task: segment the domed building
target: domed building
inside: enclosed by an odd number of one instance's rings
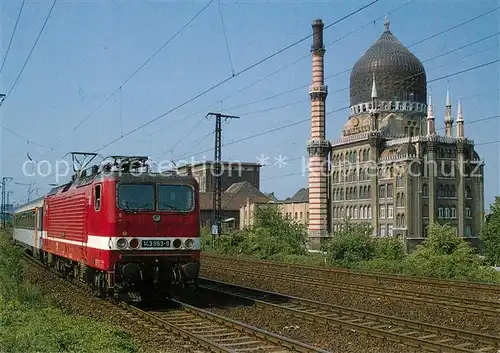
[[[310,88],[311,104],[311,137],[307,145],[309,156],[309,236],[313,248],[318,248],[322,241],[341,229],[345,218],[371,224],[375,236],[400,238],[410,250],[425,239],[429,225],[433,223],[449,224],[456,230],[456,234],[477,243],[484,216],[484,194],[483,163],[474,148],[474,142],[464,135],[464,120],[460,100],[457,107],[456,128],[452,117],[450,93],[447,91],[444,135],[437,134],[431,98],[427,91],[426,73],[422,62],[391,33],[389,21],[386,17],[384,32],[353,65],[350,77],[350,101],[349,116],[338,141],[329,141],[325,135],[325,102],[328,91],[324,81],[324,51],[321,19],[313,22],[313,83]]]

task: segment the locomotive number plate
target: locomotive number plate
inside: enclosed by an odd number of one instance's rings
[[[161,239],[159,240],[142,240],[142,247],[148,247],[157,248],[166,247],[170,247],[170,240],[165,240]]]

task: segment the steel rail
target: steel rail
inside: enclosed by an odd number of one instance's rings
[[[317,277],[302,276],[297,274],[275,273],[259,268],[258,272],[247,270],[239,269],[232,267],[213,266],[204,264],[203,268],[217,271],[224,270],[245,275],[250,275],[269,278],[274,280],[287,281],[292,281],[309,286],[313,286],[319,288],[336,290],[340,292],[350,292],[373,296],[381,296],[418,303],[424,305],[430,305],[442,308],[446,308],[469,313],[476,313],[489,316],[500,317],[500,302],[464,298],[420,292],[414,292],[397,289],[388,289],[372,286],[342,282],[341,284],[335,283],[334,281]]]
[[[174,310],[167,312],[148,312],[120,301],[114,303],[104,299],[96,298],[96,301],[103,305],[111,305],[121,309],[132,318],[140,318],[170,332],[173,332],[195,344],[215,353],[234,353],[250,351],[276,353],[300,352],[307,353],[330,353],[330,352],[277,334],[260,329],[238,321],[227,318],[173,299],[168,299],[182,308],[182,310]],[[29,255],[24,253],[24,259],[37,266],[46,269],[55,276],[61,277],[61,273]],[[88,288],[84,283],[69,277],[66,281],[77,289],[85,292]]]
[[[168,299],[183,309],[166,312],[147,312],[124,303],[119,304],[125,308],[161,327],[169,329],[189,339],[193,339],[206,348],[212,349],[213,352],[242,352],[246,351],[275,352],[281,352],[328,353],[328,351],[267,331],[258,328],[202,309],[174,299]]]
[[[322,323],[328,323],[374,336],[388,339],[392,341],[432,351],[483,352],[496,353],[500,347],[500,337],[488,335],[430,324],[422,323],[396,317],[359,310],[281,294],[212,280],[203,279],[199,282],[201,288],[252,301],[258,305],[275,308],[287,312],[296,317],[308,319]]]
[[[331,274],[347,275],[392,281],[429,285],[448,288],[453,287],[462,289],[488,291],[500,293],[500,284],[463,281],[455,280],[430,278],[415,276],[407,276],[383,273],[375,272],[365,272],[348,269],[336,268],[326,268],[318,266],[292,264],[267,260],[258,260],[245,257],[237,257],[203,252],[201,258],[222,260],[234,262],[243,262],[252,263],[256,265],[265,265],[269,266],[310,271],[314,271]]]

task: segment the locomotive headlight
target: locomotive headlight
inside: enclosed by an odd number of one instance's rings
[[[131,248],[136,249],[139,247],[139,243],[138,239],[134,238],[129,241],[129,245]]]
[[[194,243],[193,239],[186,239],[184,245],[185,243],[185,247],[189,249],[193,248],[194,244]]]
[[[182,244],[182,241],[179,239],[175,239],[173,242],[174,249],[175,248],[180,248]]]
[[[125,238],[121,238],[117,240],[116,244],[118,248],[123,249],[127,246],[127,240]]]

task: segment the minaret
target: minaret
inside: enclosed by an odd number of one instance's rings
[[[377,93],[375,77],[375,73],[373,73],[372,84],[372,90],[371,94],[372,102],[372,108],[370,116],[371,121],[370,125],[371,129],[371,131],[378,131],[378,114],[376,114],[377,110],[376,107],[378,95]]]
[[[449,89],[447,90],[446,103],[446,110],[444,122],[445,122],[445,136],[448,137],[452,137],[452,129],[453,121],[451,113],[451,102],[450,98]]]
[[[313,34],[313,43],[311,48],[312,58],[312,84],[310,87],[311,111],[311,134],[310,139],[307,144],[307,149],[309,156],[309,215],[308,232],[311,249],[319,249],[321,244],[321,237],[328,236],[328,186],[327,182],[328,174],[327,156],[330,149],[330,143],[326,140],[325,129],[325,118],[326,114],[325,103],[327,95],[327,87],[324,83],[324,55],[325,51],[323,43],[323,29],[324,25],[321,19],[317,19],[312,22]]]
[[[464,138],[464,123],[462,110],[461,101],[459,98],[458,102],[457,117],[457,137],[460,138]]]
[[[378,125],[379,111],[377,108],[377,101],[378,95],[376,87],[375,74],[373,72],[372,83],[372,90],[371,94],[372,102],[372,108],[370,111],[370,129],[368,138],[370,146],[370,162],[377,166],[378,163],[380,140],[380,134],[378,130]],[[379,227],[379,202],[378,179],[378,173],[371,173],[370,180],[371,188],[372,192],[371,203],[372,217],[371,221],[374,236],[377,236]],[[388,21],[386,18],[386,30],[387,26]]]
[[[435,135],[435,119],[433,111],[432,102],[432,96],[433,95],[429,94],[428,104],[427,117],[427,136],[430,136]]]
[[[464,124],[461,101],[459,98],[458,102],[457,115],[457,151],[458,173],[459,173],[458,178],[457,196],[458,200],[457,211],[458,209],[458,236],[462,238],[465,234],[465,189],[466,185],[465,176],[465,165],[466,161],[465,152],[465,146],[466,142],[464,138]]]

